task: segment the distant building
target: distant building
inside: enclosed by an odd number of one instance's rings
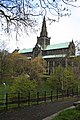
[[[37,42],[34,48],[26,49],[19,50],[19,53],[26,55],[29,59],[32,59],[39,56],[40,57],[44,58],[47,62],[47,71],[49,74],[54,71],[54,68],[59,65],[61,65],[65,67],[66,66],[69,64],[72,64],[70,63],[69,63],[68,59],[75,56],[75,45],[73,41],[73,40],[70,42],[61,43],[57,44],[50,45],[50,39],[52,38],[48,37],[48,33],[47,30],[45,17],[44,16],[41,30],[40,35],[41,36],[37,37]]]

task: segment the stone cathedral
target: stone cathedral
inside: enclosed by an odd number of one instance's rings
[[[59,65],[66,67],[69,63],[70,66],[72,63],[71,61],[70,63],[70,59],[75,56],[75,45],[73,41],[73,40],[70,42],[61,43],[57,44],[50,45],[50,39],[52,38],[48,37],[48,35],[46,23],[45,16],[43,19],[42,26],[41,30],[40,35],[41,36],[37,37],[37,41],[35,46],[34,47],[34,48],[25,49],[19,50],[19,53],[26,55],[28,58],[29,59],[33,59],[35,57],[40,57],[44,58],[47,62],[47,71],[49,74],[53,72],[55,67],[57,67]]]

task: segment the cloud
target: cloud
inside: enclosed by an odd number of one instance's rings
[[[62,42],[71,41],[73,39],[74,41],[79,40],[80,40],[80,8],[72,8],[71,6],[72,14],[70,17],[62,17],[59,22],[53,22],[50,26],[48,21],[47,23],[47,29],[49,37],[51,37],[51,44],[59,43]],[[19,38],[20,39],[19,43],[18,41],[16,45],[16,43],[15,36],[14,38],[10,38],[11,40],[11,41],[8,46],[10,49],[10,51],[12,51],[16,48],[19,47],[21,49],[26,48],[30,48],[34,47],[37,41],[37,36],[41,35],[40,34],[41,29],[42,25],[42,21],[44,21],[40,19],[39,26],[40,30],[35,34],[36,33],[31,33],[30,36],[25,35]],[[80,5],[80,0],[78,0],[78,5]]]

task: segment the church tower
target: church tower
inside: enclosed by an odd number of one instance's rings
[[[42,48],[43,49],[44,49],[48,46],[46,45],[50,45],[50,38],[48,36],[47,29],[46,25],[45,16],[44,16],[41,30],[40,35],[40,37],[37,37],[37,44],[39,44]]]

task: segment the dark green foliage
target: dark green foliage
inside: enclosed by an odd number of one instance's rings
[[[64,68],[60,66],[59,66],[55,68],[54,72],[50,77],[49,83],[52,89],[65,90],[69,89],[70,90],[73,88],[75,88],[79,85],[78,78],[73,68],[71,67]]]
[[[53,120],[80,120],[80,111],[75,109],[69,109],[71,110],[67,110],[60,113],[59,115],[52,119]]]
[[[57,90],[55,89],[61,90],[62,85],[63,75],[64,68],[60,66],[58,67],[56,67],[53,74],[52,73],[49,80],[49,84],[52,89]]]

